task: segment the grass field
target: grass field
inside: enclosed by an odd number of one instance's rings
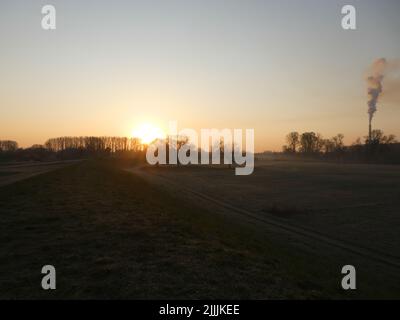
[[[74,298],[83,299],[94,298],[165,299],[228,298],[238,299],[331,298],[399,297],[398,284],[375,269],[362,268],[358,274],[360,285],[357,291],[347,292],[340,289],[341,265],[340,255],[299,250],[284,242],[273,238],[256,226],[225,215],[220,215],[212,210],[160,187],[150,184],[136,175],[123,171],[118,164],[108,161],[86,161],[6,186],[0,187],[0,262],[0,298]],[[41,267],[47,264],[55,265],[57,272],[57,291],[45,291],[41,289]]]
[[[146,171],[162,175],[180,185],[224,201],[237,207],[248,210],[261,217],[278,219],[284,223],[299,226],[326,234],[333,238],[349,242],[400,258],[400,167],[396,166],[290,161],[264,161],[257,163],[254,174],[247,176],[235,176],[233,169],[196,167],[164,168],[148,167]]]

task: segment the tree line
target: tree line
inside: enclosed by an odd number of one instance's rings
[[[297,133],[299,132],[290,132],[286,137],[286,143],[282,148],[283,154],[291,156],[302,157],[309,157],[321,159],[328,159],[346,161],[362,162],[381,163],[400,163],[400,145],[393,134],[385,135],[382,130],[372,130],[371,135],[363,138],[359,138],[350,145],[344,145],[344,135],[340,134],[326,139],[319,133],[311,132]]]
[[[43,145],[39,144],[35,144],[28,148],[19,148],[17,142],[11,141],[0,140],[0,160],[5,161],[28,161],[32,160],[37,161],[43,161],[65,159],[76,159],[97,156],[104,156],[120,154],[142,152],[144,148],[139,139],[135,138],[119,137],[105,137],[85,136],[77,137],[67,136],[48,139]]]
[[[346,146],[344,142],[344,134],[338,134],[330,138],[325,138],[320,134],[312,131],[303,133],[291,132],[286,136],[286,143],[281,150],[284,155],[300,157],[317,157],[321,159],[346,160],[352,161],[369,162],[400,163],[400,146],[394,135],[386,135],[380,130],[373,130],[370,137],[358,138],[353,144]],[[138,138],[82,136],[78,137],[67,136],[49,139],[42,145],[37,144],[25,149],[19,147],[17,141],[7,140],[0,140],[0,160],[39,160],[73,159],[96,156],[107,156],[127,154],[143,153],[146,148]],[[177,151],[183,145],[188,142],[186,137],[177,137],[176,144]],[[225,153],[223,141],[220,140],[221,159]]]
[[[8,140],[0,140],[0,151],[5,152],[10,152],[14,151],[18,149],[18,143],[14,141]]]
[[[88,136],[84,137],[61,137],[49,139],[45,142],[44,147],[49,150],[55,152],[60,152],[73,149],[78,150],[83,150],[95,153],[99,152],[103,152],[114,153],[124,151],[141,151],[143,147],[139,139],[135,138],[119,137],[103,137]]]
[[[282,147],[283,153],[303,153],[307,154],[330,153],[340,152],[347,148],[344,144],[344,134],[338,134],[331,138],[325,139],[320,133],[310,132],[305,132],[301,134],[297,132],[291,132],[286,137],[286,142],[287,144]],[[397,143],[396,137],[393,135],[386,136],[381,130],[374,130],[371,132],[371,136],[364,137],[364,144],[359,137],[351,146],[362,145],[370,146],[370,148]]]

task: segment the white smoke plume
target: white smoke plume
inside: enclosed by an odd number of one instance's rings
[[[383,89],[383,84],[382,84],[387,66],[387,59],[383,58],[375,60],[371,67],[369,73],[367,77],[368,93],[368,108],[369,120],[371,121],[374,115],[377,110],[377,103]]]
[[[368,89],[368,108],[369,120],[371,121],[377,109],[378,101],[383,102],[389,106],[390,105],[396,106],[400,104],[400,59],[390,59],[380,58],[375,60],[368,70],[366,78]]]

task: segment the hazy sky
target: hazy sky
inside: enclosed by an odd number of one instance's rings
[[[0,0],[0,139],[16,140],[23,146],[44,142],[47,138],[68,135],[128,135],[140,122],[150,122],[166,129],[170,120],[177,120],[180,128],[255,128],[256,150],[280,150],[286,134],[291,131],[318,131],[328,137],[340,132],[344,134],[346,144],[365,135],[367,130],[367,116],[365,71],[375,58],[384,57],[391,59],[400,58],[400,0],[354,0],[341,1],[325,0],[274,1],[262,0],[199,0],[83,1],[63,0],[30,1]],[[373,126],[400,137],[400,104],[381,99]],[[352,3],[357,9],[357,31],[346,31],[341,28],[341,6]],[[46,4],[55,5],[57,12],[57,31],[46,31],[41,28],[41,7]]]

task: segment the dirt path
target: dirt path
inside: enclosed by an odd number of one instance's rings
[[[162,174],[158,173],[150,172],[143,170],[146,167],[134,167],[126,170],[132,173],[139,175],[151,182],[168,188],[173,191],[191,198],[197,201],[206,201],[216,206],[222,210],[228,211],[242,217],[257,223],[258,225],[262,224],[279,232],[283,231],[297,238],[301,238],[302,241],[323,243],[327,245],[362,257],[370,261],[374,261],[381,265],[393,267],[397,272],[400,268],[400,258],[391,255],[358,245],[333,238],[317,231],[304,228],[297,226],[291,225],[286,222],[274,217],[261,217],[255,213],[232,205],[220,199],[217,199],[202,192],[191,190],[183,186],[178,184],[170,178]]]

